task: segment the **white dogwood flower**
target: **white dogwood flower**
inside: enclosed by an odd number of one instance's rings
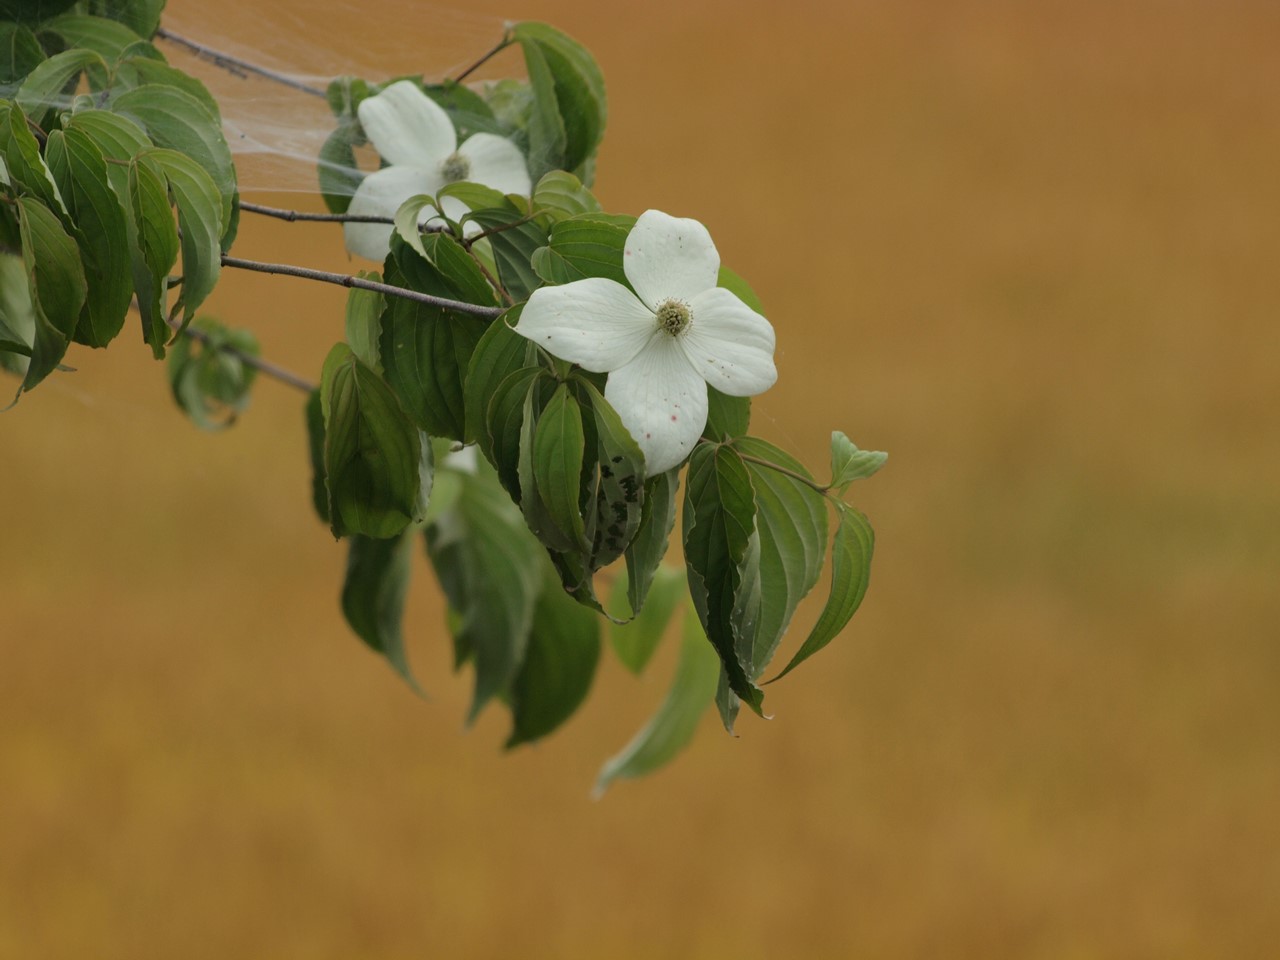
[[[533,187],[522,152],[509,140],[492,134],[475,133],[459,146],[455,129],[447,113],[413,81],[399,81],[360,103],[357,114],[367,137],[388,166],[366,176],[354,192],[348,212],[355,215],[393,217],[401,204],[415,194],[433,194],[452,182],[467,180],[508,193],[528,195]],[[348,251],[381,262],[389,252],[391,225],[347,222],[344,227]],[[456,220],[467,212],[467,207],[455,198],[445,198],[442,203],[448,216]],[[434,208],[426,207],[422,218],[425,224],[434,214]]]
[[[589,278],[536,290],[529,298],[514,329],[558,357],[599,373],[609,373],[604,394],[644,453],[649,476],[679,465],[691,452],[705,426],[708,414],[708,383],[729,396],[752,396],[767,390],[776,381],[774,330],[768,321],[731,292],[717,286],[721,258],[702,223],[651,210],[640,216],[624,243],[624,272],[634,291],[608,278]]]

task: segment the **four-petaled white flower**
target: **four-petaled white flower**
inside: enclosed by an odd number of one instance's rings
[[[451,182],[464,180],[488,186],[505,193],[530,194],[532,186],[524,156],[510,140],[488,133],[475,133],[459,146],[456,131],[447,113],[413,82],[399,81],[360,103],[357,114],[369,140],[388,166],[367,176],[355,190],[348,212],[355,215],[393,217],[400,205],[415,194],[434,194]],[[347,250],[379,262],[388,255],[392,226],[380,224],[348,223],[344,226]],[[455,198],[445,198],[442,204],[448,216],[456,220],[467,212],[467,207]],[[433,207],[424,208],[424,224],[434,215]]]
[[[708,383],[729,396],[751,396],[767,390],[777,380],[774,362],[775,334],[769,322],[730,291],[717,286],[721,258],[702,223],[649,210],[640,217],[624,243],[624,272],[634,291],[613,280],[596,277],[538,289],[529,298],[514,329],[558,357],[599,373],[609,373],[604,394],[644,453],[649,476],[680,464],[691,452],[705,426],[708,414]]]

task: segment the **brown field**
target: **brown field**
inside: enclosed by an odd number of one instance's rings
[[[560,23],[596,52],[610,85],[612,114],[597,189],[608,209],[637,213],[650,205],[707,222],[727,263],[754,283],[780,336],[780,384],[756,404],[756,430],[822,468],[830,428],[893,454],[887,470],[854,492],[880,537],[870,594],[847,634],[769,694],[776,720],[743,719],[733,740],[709,718],[692,748],[668,770],[589,801],[594,772],[660,700],[674,660],[665,656],[638,682],[609,660],[583,712],[551,741],[504,756],[501,709],[462,729],[470,678],[450,675],[440,599],[421,560],[408,614],[415,664],[432,700],[423,703],[347,632],[336,606],[344,553],[312,515],[299,395],[265,381],[243,423],[221,436],[200,435],[171,405],[163,372],[128,336],[107,353],[73,353],[78,372],[48,383],[0,418],[0,958],[764,958],[1246,958],[1272,956],[1280,939],[1280,10],[1271,0],[1007,0],[606,4],[568,0],[484,0],[475,10]],[[341,329],[341,290],[239,274],[226,277],[210,312],[256,328],[270,357],[312,376]],[[245,220],[237,253],[345,269],[340,241],[328,228]],[[315,38],[438,68],[428,14],[406,23],[371,16],[364,33]],[[252,32],[259,3],[170,0],[176,15]]]

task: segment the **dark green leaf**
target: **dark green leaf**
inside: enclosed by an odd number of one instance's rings
[[[74,340],[95,347],[105,347],[122,329],[133,296],[132,271],[127,214],[109,181],[106,161],[92,140],[82,130],[72,129],[51,132],[46,150],[47,161],[69,210],[88,284],[86,300]]]
[[[751,635],[752,647],[739,651],[742,661],[751,664],[751,679],[757,679],[770,661],[800,601],[815,585],[820,574],[828,536],[826,500],[815,488],[794,477],[812,478],[803,465],[775,446],[754,438],[745,438],[735,442],[734,447],[744,457],[756,498],[756,520],[760,549],[760,596],[758,624]],[[765,465],[776,465],[794,476]]]
[[[30,360],[21,390],[30,390],[56,368],[63,359],[77,324],[87,291],[83,268],[74,239],[67,234],[58,218],[36,198],[23,196],[18,199],[18,216],[24,264],[36,320]]]
[[[501,125],[495,118],[492,110],[482,96],[467,86],[448,80],[443,83],[425,85],[424,92],[448,113],[456,130],[460,143],[478,131],[500,135],[504,132]]]
[[[887,460],[888,454],[880,451],[866,451],[859,449],[842,431],[833,431],[831,441],[831,459],[832,475],[831,488],[842,493],[853,481],[869,477],[878,471]]]
[[[0,102],[0,155],[9,180],[42,201],[44,205],[58,214],[60,218],[66,216],[66,208],[52,176],[41,154],[39,145],[28,126],[26,116],[16,104]]]
[[[345,579],[341,596],[343,614],[354,632],[372,649],[383,656],[417,693],[423,693],[411,672],[405,649],[401,626],[410,573],[410,562],[414,536],[408,530],[397,537],[381,539],[357,535],[351,538]]]
[[[476,317],[400,298],[388,298],[381,320],[380,354],[386,378],[415,422],[431,435],[460,440],[465,436],[465,404],[462,379],[478,341],[486,329],[486,322]],[[476,303],[486,303],[484,290],[470,283],[466,274],[446,274],[413,252],[399,237],[393,237],[392,252],[385,262],[385,282],[426,293]]]
[[[679,568],[668,566],[659,566],[654,577],[649,599],[642,611],[633,615],[628,600],[629,582],[624,568],[614,586],[607,609],[615,621],[611,628],[610,636],[617,656],[631,672],[640,675],[656,650],[678,603],[687,595],[686,578]],[[617,622],[628,617],[634,617],[626,622]]]
[[[534,222],[530,221],[492,234],[486,239],[492,248],[500,282],[515,301],[525,300],[541,283],[530,264],[535,251],[547,243],[547,233]],[[508,199],[499,206],[486,209],[473,209],[470,216],[482,229],[489,230],[517,223],[526,216]]]
[[[347,121],[340,124],[326,139],[319,152],[318,161],[319,187],[327,208],[333,213],[346,213],[356,189],[364,179],[365,174],[358,169],[353,147],[360,145],[364,139],[357,122]]]
[[[492,441],[487,429],[487,411],[499,385],[509,374],[526,366],[526,359],[530,345],[527,339],[514,332],[511,328],[519,319],[522,305],[517,305],[490,324],[476,345],[471,357],[464,385],[464,402],[466,414],[466,442],[476,441],[483,454],[492,462],[496,462],[493,454]]]
[[[567,383],[561,383],[541,413],[532,445],[532,468],[537,491],[546,507],[549,518],[564,538],[581,549],[586,549],[584,524],[579,505],[580,482],[583,468],[584,442],[582,411]]]
[[[17,103],[38,125],[47,126],[47,118],[55,108],[70,105],[60,103],[68,86],[90,65],[97,65],[105,72],[106,64],[98,54],[90,50],[72,49],[55,55],[40,63],[23,82],[16,96]]]
[[[538,565],[544,572],[542,589],[535,606],[527,650],[511,690],[513,730],[506,744],[507,749],[545,737],[572,715],[586,697],[595,674],[600,652],[599,621],[593,611],[581,606],[562,589],[559,579],[548,563]]]
[[[400,408],[390,388],[356,357],[345,344],[335,344],[325,362],[321,390],[325,432],[324,463],[330,499],[329,510],[332,531],[337,538],[354,532],[377,538],[393,537],[420,516],[421,439],[418,431]]]
[[[329,505],[329,497],[325,474],[324,451],[325,427],[321,391],[317,389],[310,393],[305,409],[305,416],[307,428],[309,455],[312,471],[312,496],[314,509],[322,522],[330,524]]]
[[[719,672],[719,662],[701,627],[696,614],[691,608],[686,611],[680,657],[672,686],[664,702],[655,715],[628,745],[604,765],[597,779],[595,795],[600,796],[613,780],[644,776],[666,764],[688,744],[696,731],[699,720],[714,696]]]
[[[522,496],[520,470],[521,441],[527,401],[532,390],[547,373],[542,367],[532,366],[520,368],[508,374],[494,390],[492,397],[488,402],[483,437],[478,443],[481,451],[495,468],[501,483],[515,501],[519,502]]]
[[[750,680],[751,662],[744,662],[739,651],[750,648],[754,623],[739,607],[753,593],[760,571],[751,562],[753,555],[758,561],[758,538],[755,532],[755,497],[748,471],[740,456],[731,448],[704,443],[696,447],[689,463],[683,519],[685,554],[691,596],[704,628],[725,669],[731,689],[755,711],[760,714],[763,694]]]
[[[77,0],[0,0],[0,19],[33,24],[60,14],[74,6]]]
[[[714,442],[722,442],[744,436],[749,428],[751,397],[735,397],[727,395],[708,385],[709,414],[702,436]]]
[[[191,330],[198,331],[207,339],[201,343],[188,336],[179,337],[169,355],[167,363],[171,390],[176,402],[199,428],[212,432],[231,426],[248,405],[251,388],[257,371],[243,360],[243,356],[258,356],[260,351],[256,337],[249,330],[232,330],[205,317],[192,324]]]
[[[679,469],[672,470],[649,477],[645,483],[642,514],[640,525],[625,553],[628,582],[628,597],[632,611],[638,614],[643,610],[655,573],[667,551],[669,539],[675,520],[675,498],[679,483]]]
[[[0,99],[11,99],[25,77],[33,71],[45,58],[45,54],[34,34],[24,25],[8,22],[0,22]]]
[[[587,535],[591,544],[591,570],[601,569],[621,556],[635,537],[643,519],[644,499],[644,456],[613,408],[599,391],[586,378],[575,378],[577,386],[590,410],[595,439],[594,461],[588,457],[584,489],[589,492],[594,487],[594,503],[588,505]]]
[[[22,256],[0,252],[0,367],[21,377],[25,377],[31,355],[37,320]]]
[[[582,169],[594,155],[602,139],[607,116],[607,108],[603,78],[596,62],[587,50],[567,35],[545,24],[524,21],[516,25],[512,33],[523,49],[535,98],[535,117],[546,115],[543,121],[550,130],[535,137],[535,122],[530,120],[530,158],[535,180],[550,169],[561,169],[582,175]],[[558,117],[564,140],[550,121],[551,114]]]
[[[65,123],[65,129],[79,131],[89,137],[107,161],[117,161],[108,163],[108,176],[117,196],[124,198],[128,196],[128,164],[138,153],[155,146],[138,125],[129,119],[104,110],[84,109],[72,114]]]
[[[867,590],[874,543],[874,533],[867,519],[854,508],[838,502],[837,507],[840,517],[832,548],[832,571],[831,592],[817,623],[798,651],[780,674],[769,682],[779,680],[804,661],[827,645],[844,628],[858,608]]]
[[[552,228],[547,246],[538,250],[531,263],[541,278],[549,283],[562,284],[589,277],[604,277],[630,287],[623,265],[625,240],[635,223],[635,217],[595,213],[576,216],[556,223]]]
[[[455,660],[458,665],[474,659],[476,670],[476,687],[469,718],[473,720],[492,697],[508,692],[523,660],[531,628],[535,599],[541,587],[541,549],[526,528],[520,513],[491,474],[484,471],[460,476],[461,488],[452,509],[441,512],[426,530],[429,555],[455,617]]]
[[[141,37],[150,38],[155,32],[158,26],[160,17],[165,5],[165,0],[93,0],[92,12],[123,23]]]
[[[86,48],[95,52],[108,62],[115,62],[126,49],[144,39],[123,23],[102,17],[70,13],[42,23],[39,33],[52,33],[61,39],[68,48]]]
[[[581,541],[570,532],[561,528],[547,503],[539,484],[540,477],[535,453],[540,417],[557,385],[549,378],[536,378],[526,395],[523,408],[519,444],[518,479],[521,509],[528,527],[540,541],[552,551],[578,555],[578,560],[569,564],[575,572],[566,583],[568,590],[577,591],[586,575],[585,563],[581,559]],[[576,482],[572,492],[575,504],[578,490]]]

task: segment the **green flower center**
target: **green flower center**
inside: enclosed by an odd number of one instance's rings
[[[465,180],[471,175],[471,161],[459,152],[454,152],[445,159],[441,167],[441,173],[445,181],[449,183]]]
[[[690,310],[687,304],[677,299],[669,299],[662,302],[657,308],[656,315],[659,327],[672,337],[677,336],[687,328],[692,319]]]

